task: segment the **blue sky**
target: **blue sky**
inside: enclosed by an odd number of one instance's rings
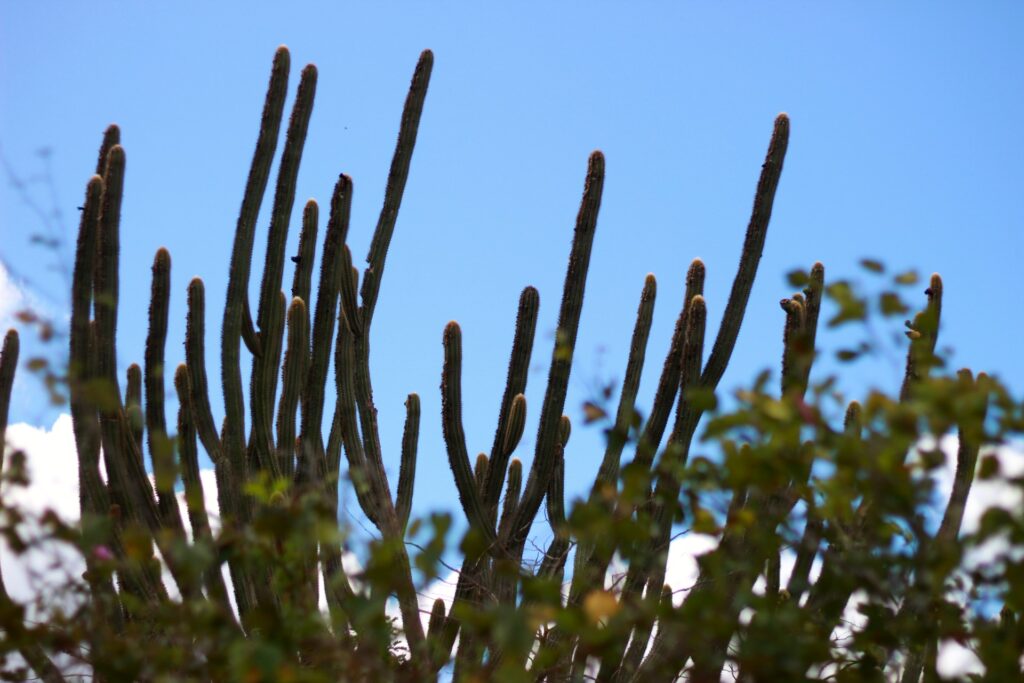
[[[361,266],[380,204],[409,77],[421,49],[434,49],[435,68],[375,320],[372,365],[387,464],[396,475],[404,397],[413,390],[423,397],[423,419],[415,510],[449,507],[455,498],[440,431],[441,333],[448,320],[458,319],[463,329],[465,424],[470,450],[488,449],[495,425],[519,291],[529,283],[541,292],[541,315],[528,396],[532,419],[519,454],[531,453],[571,236],[589,151],[603,149],[608,169],[567,411],[577,424],[567,457],[567,492],[579,492],[591,481],[600,457],[601,433],[580,427],[580,403],[622,375],[639,292],[648,271],[658,276],[659,294],[639,407],[646,410],[680,302],[686,265],[698,255],[708,266],[709,333],[716,329],[735,268],[773,118],[781,110],[792,116],[791,140],[762,263],[723,392],[779,365],[785,272],[823,260],[831,278],[862,276],[856,261],[870,255],[895,268],[942,273],[946,288],[942,345],[954,348],[954,364],[997,373],[1019,389],[1024,373],[1018,270],[1023,247],[1024,122],[1024,7],[1015,3],[643,3],[506,3],[502,8],[443,3],[170,3],[21,3],[0,6],[0,153],[15,172],[27,178],[43,169],[36,150],[48,147],[57,202],[70,231],[104,126],[120,123],[128,158],[122,241],[119,361],[142,361],[151,258],[160,245],[173,254],[173,288],[168,361],[182,360],[185,284],[196,274],[207,282],[209,371],[216,377],[216,342],[231,242],[273,51],[282,42],[291,48],[293,91],[303,63],[319,65],[317,98],[303,161],[290,243],[294,252],[302,199],[316,197],[323,215],[339,171],[355,178],[352,251]],[[6,182],[0,184],[0,252],[21,287],[59,318],[66,298],[52,254],[29,242],[41,223]],[[884,356],[853,366],[842,385],[852,393],[898,386],[901,369]],[[23,376],[11,421],[52,422],[41,395]],[[843,345],[844,337],[827,331],[818,337],[826,350]],[[253,260],[261,265],[268,197]],[[43,206],[53,206],[44,186],[28,187]]]

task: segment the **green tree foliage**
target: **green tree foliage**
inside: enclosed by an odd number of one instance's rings
[[[81,522],[71,527],[48,514],[29,539],[22,512],[4,503],[2,532],[15,552],[43,543],[71,544],[85,561],[85,575],[33,607],[45,620],[27,623],[25,609],[0,589],[3,650],[47,682],[65,680],[78,665],[98,680],[430,680],[442,675],[466,681],[600,681],[719,680],[723,673],[744,680],[936,680],[940,644],[954,640],[976,650],[991,680],[1018,680],[1024,640],[1023,511],[988,510],[972,533],[960,533],[973,478],[1001,478],[992,448],[1022,436],[1022,407],[998,381],[981,373],[947,373],[935,351],[942,310],[942,279],[932,275],[921,310],[908,323],[905,379],[898,397],[875,392],[847,403],[831,380],[811,382],[822,303],[832,300],[831,328],[910,311],[900,292],[917,280],[911,272],[888,277],[881,262],[864,261],[865,270],[892,283],[878,296],[864,296],[852,282],[827,282],[821,263],[790,276],[800,291],[781,301],[784,350],[777,392],[764,375],[723,410],[715,394],[737,340],[765,241],[791,129],[786,115],[776,118],[736,273],[715,339],[706,341],[705,265],[693,260],[675,330],[648,410],[635,406],[657,293],[653,275],[644,281],[624,379],[615,408],[608,393],[585,405],[586,420],[606,427],[607,445],[589,493],[566,509],[563,468],[571,432],[565,404],[604,180],[605,158],[597,151],[589,159],[530,466],[514,457],[529,419],[525,393],[537,325],[538,292],[522,290],[492,449],[471,459],[462,425],[461,330],[454,321],[444,329],[442,434],[467,527],[454,599],[422,615],[417,592],[440,571],[450,517],[410,520],[421,414],[419,396],[410,393],[396,489],[386,477],[368,360],[373,318],[433,65],[430,51],[422,53],[409,90],[379,220],[361,273],[347,244],[353,182],[339,176],[323,233],[315,305],[312,284],[320,217],[316,201],[305,205],[290,297],[283,292],[286,234],[318,75],[313,65],[303,69],[276,179],[266,257],[254,319],[248,296],[255,228],[282,126],[290,58],[283,47],[277,51],[232,249],[220,341],[224,423],[214,424],[207,373],[204,285],[198,277],[189,283],[185,363],[171,373],[164,361],[171,276],[170,254],[155,255],[144,364],[130,366],[124,387],[117,376],[118,252],[125,155],[116,125],[107,129],[82,210],[73,278],[67,382],[79,464]],[[345,570],[338,486],[349,486],[377,534],[358,573]],[[693,586],[665,586],[670,544],[678,532],[712,536]],[[937,506],[932,475],[946,456],[926,443],[955,432],[958,444],[952,493]],[[0,356],[0,434],[4,429],[18,351],[18,335],[11,331]],[[199,465],[200,446],[215,466],[220,524],[210,523]],[[543,509],[554,536],[535,559],[526,546]],[[3,466],[4,490],[24,483],[24,458],[15,452]],[[176,421],[168,424],[163,397],[171,380],[180,402]],[[974,550],[996,541],[999,550],[980,563],[969,561]],[[846,362],[871,349],[866,342],[838,353]],[[248,397],[242,382],[242,356],[251,362]],[[836,636],[853,609],[860,624]],[[336,394],[334,414],[324,419],[327,392]],[[187,515],[180,513],[175,493],[183,488]],[[794,565],[783,584],[783,557]],[[321,580],[329,609],[319,606]]]

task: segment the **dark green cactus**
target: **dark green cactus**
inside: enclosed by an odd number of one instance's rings
[[[276,153],[291,60],[283,46],[275,55],[256,147],[237,221],[222,321],[220,382],[226,419],[218,430],[206,371],[205,287],[198,277],[187,284],[186,362],[175,369],[173,381],[179,404],[174,436],[165,418],[165,351],[172,284],[170,254],[161,248],[154,259],[144,365],[129,365],[124,392],[117,379],[118,251],[126,156],[117,126],[107,128],[82,210],[72,286],[69,368],[70,406],[78,451],[82,523],[109,522],[104,543],[119,560],[115,582],[86,554],[91,602],[114,637],[171,600],[154,551],[165,561],[178,592],[187,600],[206,601],[236,636],[255,637],[271,615],[304,614],[316,623],[313,633],[372,662],[385,662],[387,645],[376,634],[388,599],[396,597],[409,653],[386,677],[428,681],[454,659],[454,677],[484,679],[510,667],[537,680],[645,681],[674,678],[692,658],[691,680],[718,680],[738,626],[740,601],[764,575],[771,600],[801,602],[827,638],[857,585],[842,573],[881,502],[866,491],[842,527],[809,511],[788,584],[781,586],[780,546],[751,542],[758,534],[773,539],[807,487],[814,453],[795,436],[783,445],[793,470],[769,487],[735,487],[717,548],[700,565],[700,578],[679,609],[665,583],[668,551],[694,435],[732,356],[758,267],[788,144],[789,120],[784,113],[776,119],[732,288],[708,357],[703,358],[709,305],[704,297],[705,265],[697,259],[688,267],[682,304],[646,421],[636,405],[658,291],[653,274],[644,280],[617,407],[586,506],[611,517],[636,521],[645,534],[635,540],[578,536],[565,502],[565,463],[572,425],[564,412],[604,181],[605,159],[599,151],[591,155],[573,237],[533,457],[526,475],[515,453],[527,424],[526,390],[540,299],[533,286],[522,290],[493,444],[472,463],[462,420],[462,331],[454,320],[443,329],[442,432],[461,508],[478,543],[467,546],[452,606],[435,600],[424,631],[406,540],[414,496],[421,416],[420,395],[409,393],[395,495],[386,475],[369,365],[371,327],[434,62],[429,50],[420,55],[406,101],[382,207],[362,273],[356,268],[347,242],[353,195],[352,179],[339,174],[324,231],[315,304],[312,286],[320,208],[312,199],[305,204],[289,301],[283,291],[289,221],[318,78],[312,64],[302,71],[279,165],[255,320],[248,297],[256,223]],[[465,616],[490,607],[533,618],[544,602],[535,592],[538,578],[562,583],[572,549],[576,549],[565,606],[571,614],[587,613],[588,599],[604,592],[606,575],[617,552],[630,560],[616,600],[625,614],[596,646],[562,619],[531,634],[518,650],[496,635],[501,628],[474,630]],[[299,542],[300,568],[287,581],[234,549],[258,521],[288,509],[279,492],[262,498],[254,492],[261,481],[287,482],[290,493],[319,496],[329,529],[279,543]],[[800,406],[808,390],[825,281],[823,265],[812,265],[806,290],[780,302],[785,313],[781,395]],[[387,551],[389,584],[367,586],[344,573],[339,535],[339,486],[347,482]],[[939,529],[925,545],[939,549],[957,538],[977,462],[986,413],[984,402],[960,422],[956,480]],[[910,342],[901,399],[908,402],[935,362],[943,282],[933,275],[925,310],[908,323]],[[0,434],[4,433],[19,339],[10,332],[0,357]],[[199,466],[199,443],[214,464],[222,530],[212,531]],[[524,548],[543,505],[554,536],[535,567],[524,566]],[[907,649],[903,681],[915,683],[934,654],[934,643]],[[632,442],[631,472],[646,473],[637,498],[619,497],[622,456]],[[25,646],[21,655],[44,681],[64,680],[41,647]],[[860,404],[850,403],[843,436],[856,446],[864,426]],[[198,574],[179,561],[181,547],[218,556]],[[311,666],[318,656],[317,640],[295,644],[295,660]],[[241,369],[243,342],[252,359],[247,416]],[[899,618],[924,618],[928,600],[907,600]],[[963,393],[984,391],[989,378],[961,373]],[[190,535],[176,503],[174,479],[181,474]],[[707,629],[700,617],[709,610],[724,618],[725,629]],[[320,619],[317,603],[322,576],[331,622]],[[336,399],[324,442],[325,408],[330,390]],[[936,594],[921,575],[914,595]],[[821,556],[821,578],[811,583],[811,566]],[[229,568],[235,608],[219,565]],[[148,452],[156,485],[151,485],[142,455]],[[11,603],[0,581],[0,609]],[[738,457],[750,460],[753,450],[744,443]],[[102,446],[107,480],[98,471]],[[333,353],[335,385],[327,387]],[[841,531],[846,543],[825,542]]]

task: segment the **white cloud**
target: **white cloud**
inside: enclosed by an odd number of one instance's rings
[[[1006,478],[1019,477],[1024,475],[1024,453],[1019,446],[1004,445],[1000,446],[983,448],[978,459],[979,468],[986,456],[995,456],[1000,466],[1000,476],[989,480],[975,479],[966,503],[961,533],[972,533],[977,532],[982,514],[992,506],[1008,510],[1018,510],[1024,502],[1024,490],[1007,482]],[[959,443],[957,437],[951,434],[943,437],[939,442],[940,450],[947,455],[945,464],[935,472],[936,492],[944,507],[952,489],[956,466],[956,455]],[[933,439],[922,444],[922,448],[934,448],[935,443]]]
[[[71,417],[63,413],[56,420],[50,429],[36,427],[23,423],[8,426],[7,435],[9,449],[23,451],[26,455],[26,466],[31,483],[26,487],[14,487],[4,493],[6,501],[31,513],[40,514],[48,509],[55,512],[66,522],[73,522],[79,518],[78,464]]]
[[[670,544],[665,577],[665,583],[673,590],[673,604],[677,606],[681,604],[692,587],[696,584],[699,572],[697,558],[712,551],[717,547],[719,539],[708,535],[690,533],[674,540]]]

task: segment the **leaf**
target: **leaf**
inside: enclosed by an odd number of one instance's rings
[[[996,478],[999,474],[1000,470],[1000,463],[996,456],[989,454],[982,458],[978,472],[978,478],[982,480],[988,480]]]
[[[621,606],[614,594],[605,590],[593,590],[584,599],[583,606],[583,610],[587,617],[591,623],[600,623],[615,615],[620,610]]]
[[[836,327],[846,322],[864,320],[867,314],[867,306],[864,300],[856,296],[848,282],[840,281],[833,284],[826,288],[826,293],[840,309],[828,322],[828,327]]]
[[[891,316],[904,315],[909,312],[909,308],[895,292],[883,292],[879,298],[879,307],[884,316]]]
[[[590,401],[586,401],[583,405],[584,419],[584,424],[589,424],[607,418],[607,412],[602,408],[596,404]]]
[[[790,285],[795,288],[800,288],[806,286],[810,281],[810,277],[808,273],[800,268],[787,273],[787,280]]]
[[[700,386],[688,388],[685,393],[685,397],[691,408],[700,411],[707,411],[714,410],[717,406],[717,399],[714,390],[710,388]]]
[[[919,274],[914,270],[909,270],[898,274],[893,279],[894,283],[901,285],[911,285],[916,284],[919,280]]]
[[[861,259],[859,263],[861,267],[870,272],[878,274],[884,273],[885,269],[884,265],[879,261],[871,259]]]

